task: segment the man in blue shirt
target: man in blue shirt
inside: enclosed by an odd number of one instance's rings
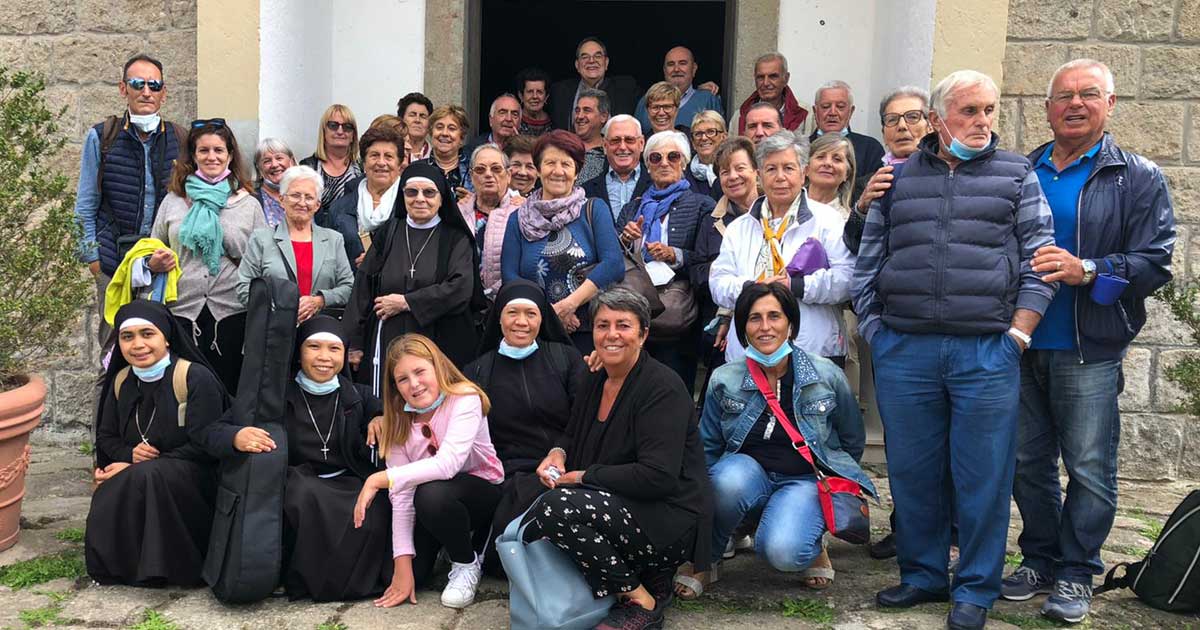
[[[723,106],[720,98],[717,94],[718,89],[715,83],[707,82],[696,88],[693,84],[698,67],[690,50],[686,47],[678,46],[669,50],[665,56],[663,70],[665,80],[680,90],[681,98],[674,124],[690,127],[695,114],[705,110],[713,110],[724,116]],[[636,105],[635,116],[640,123],[644,134],[651,134],[651,128],[645,94]]]
[[[611,117],[602,129],[607,165],[604,172],[581,184],[588,198],[595,197],[608,201],[614,223],[621,208],[633,198],[642,195],[652,182],[649,176],[641,166],[642,153],[645,143],[638,120],[628,115],[622,114]]]
[[[1145,298],[1171,279],[1170,261],[1176,236],[1172,205],[1163,175],[1154,162],[1119,148],[1104,128],[1115,106],[1114,81],[1110,70],[1097,60],[1077,59],[1058,68],[1051,82],[1044,107],[1055,139],[1029,155],[1053,213],[1056,245],[1038,249],[1032,262],[1034,271],[1045,272],[1044,280],[1061,284],[1022,358],[1016,468],[1013,495],[1024,520],[1019,542],[1024,561],[1002,584],[1002,598],[1020,601],[1049,592],[1042,614],[1071,624],[1083,620],[1090,610],[1093,576],[1105,570],[1099,552],[1112,526],[1116,512],[1119,424],[1118,396],[1123,387],[1122,360],[1127,347],[1145,322]],[[1096,284],[1123,283],[1118,295],[1104,299]],[[1064,498],[1059,478],[1059,454],[1070,479]]]

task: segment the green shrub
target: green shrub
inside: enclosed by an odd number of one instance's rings
[[[1164,286],[1155,294],[1156,298],[1167,304],[1173,316],[1184,325],[1191,345],[1200,345],[1200,312],[1197,308],[1197,301],[1200,296],[1200,289],[1193,284],[1186,284],[1177,280]],[[1181,405],[1181,410],[1192,415],[1200,415],[1200,357],[1184,357],[1165,371],[1167,379],[1180,387],[1184,392],[1185,399]]]

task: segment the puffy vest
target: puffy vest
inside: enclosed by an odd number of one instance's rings
[[[1020,283],[1020,243],[1015,233],[1021,185],[1032,167],[1026,157],[993,148],[950,171],[947,164],[936,157],[937,134],[930,134],[921,143],[921,150],[906,162],[897,180],[888,213],[888,256],[878,277],[877,292],[883,307],[882,320],[890,327],[903,332],[963,335],[976,335],[1003,332],[1009,328]]]
[[[101,270],[110,276],[121,262],[117,244],[119,236],[140,235],[140,226],[143,220],[145,193],[145,152],[135,127],[128,125],[127,118],[119,123],[123,125],[104,157],[100,177],[101,196],[96,221],[96,232]],[[154,209],[158,208],[167,193],[167,185],[180,146],[172,123],[163,121],[151,139],[150,155],[154,182]],[[93,127],[103,146],[103,121]]]

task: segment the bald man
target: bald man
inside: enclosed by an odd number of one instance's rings
[[[708,110],[718,111],[724,117],[724,111],[721,99],[716,93],[718,90],[716,84],[708,81],[697,88],[692,85],[698,68],[692,53],[687,47],[678,46],[669,50],[666,54],[663,67],[664,79],[679,89],[682,96],[676,117],[674,126],[690,127],[693,117],[701,111]],[[634,115],[642,125],[643,133],[648,136],[652,132],[647,109],[645,95],[643,95],[636,106]]]

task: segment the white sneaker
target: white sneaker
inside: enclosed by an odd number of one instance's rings
[[[469,563],[463,563],[451,562],[451,568],[449,574],[449,581],[441,595],[441,603],[447,607],[457,609],[464,608],[473,603],[475,597],[476,589],[482,573],[482,559],[477,553],[475,560]]]

